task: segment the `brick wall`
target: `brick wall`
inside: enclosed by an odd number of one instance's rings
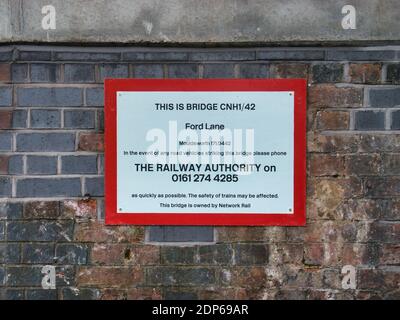
[[[160,299],[164,298],[329,299],[400,298],[400,51],[400,47],[338,48],[176,49],[168,48],[102,48],[18,46],[0,48],[0,299]],[[126,226],[108,227],[104,226],[103,197],[103,81],[105,77],[166,78],[308,78],[308,172],[307,227],[144,227]],[[57,281],[56,290],[42,290],[42,265],[56,265]],[[341,269],[345,264],[356,267],[356,289],[343,289]]]

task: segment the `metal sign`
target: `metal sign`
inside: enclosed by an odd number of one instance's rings
[[[183,80],[141,79],[106,79],[105,84],[106,146],[105,156],[106,224],[166,225],[301,225],[305,224],[306,178],[306,81],[302,79],[258,80],[231,79],[219,80],[187,79]]]

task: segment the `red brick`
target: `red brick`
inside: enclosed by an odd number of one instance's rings
[[[380,258],[380,263],[384,265],[400,265],[400,244],[384,244],[382,246]]]
[[[105,226],[104,222],[90,221],[83,221],[85,222],[80,222],[75,225],[75,240],[82,242],[113,242],[117,243],[134,242],[144,241],[144,228],[135,226]]]
[[[118,266],[120,267],[82,267],[78,269],[77,274],[77,282],[79,286],[93,286],[116,287],[128,287],[133,285],[142,284],[144,277],[144,272],[143,268],[136,268],[124,267]]]
[[[309,88],[308,93],[308,106],[311,108],[328,108],[337,107],[341,108],[348,107],[359,107],[362,105],[363,95],[363,91],[361,88],[345,87],[337,87],[334,85],[314,85]]]
[[[278,78],[308,78],[309,66],[306,64],[297,64],[289,63],[291,64],[284,63],[281,63],[277,64],[271,64],[271,73],[273,77]]]
[[[127,294],[128,290],[126,289],[107,288],[102,290],[101,291],[100,296],[100,300],[126,300],[127,298]]]
[[[10,129],[12,126],[12,111],[0,111],[0,129]]]
[[[250,228],[246,227],[217,227],[218,241],[223,242],[230,242],[253,241],[263,241],[272,242],[283,241],[285,238],[285,232],[282,228],[276,227],[254,227]]]
[[[304,247],[304,264],[314,266],[328,266],[330,267],[338,265],[340,254],[340,243],[307,243]]]
[[[348,130],[350,121],[350,113],[346,111],[338,111],[325,110],[317,112],[317,128],[320,130]]]
[[[84,199],[80,200],[64,200],[61,205],[62,205],[62,213],[64,216],[80,218],[90,218],[95,219],[97,216],[97,203],[96,199]]]
[[[351,134],[345,135],[326,135],[316,134],[312,132],[307,135],[308,144],[307,145],[309,152],[314,152],[345,153],[356,152],[359,148],[360,138],[358,135]]]
[[[92,251],[92,262],[96,264],[107,265],[126,265],[130,264],[137,265],[152,265],[156,264],[160,262],[160,256],[159,247],[150,245],[140,245],[112,244],[95,244]]]
[[[60,216],[59,202],[57,201],[35,201],[31,202],[26,202],[24,205],[24,217],[26,218],[39,219],[43,218],[54,219],[59,218]]]
[[[104,134],[92,133],[87,133],[85,134],[81,134],[79,137],[79,150],[86,151],[100,152],[104,151]]]
[[[0,63],[0,82],[10,82],[10,64],[8,64]]]
[[[373,64],[370,63],[366,64],[350,64],[349,70],[350,80],[353,83],[357,83],[374,84],[379,83],[381,75],[381,71],[382,67],[381,64],[377,63]]]
[[[222,269],[220,276],[222,283],[227,286],[242,287],[247,287],[254,288],[265,287],[267,278],[265,267],[237,267],[226,269]]]
[[[9,160],[9,156],[0,156],[0,174],[8,174],[8,168]]]
[[[146,287],[141,287],[139,288],[133,288],[128,290],[127,300],[161,300],[162,298],[162,293],[160,288]]]
[[[303,259],[303,244],[297,244],[289,243],[287,244],[281,243],[270,246],[270,263],[277,264],[284,264],[288,263],[297,264],[301,264]]]
[[[344,175],[346,171],[346,165],[344,156],[337,155],[321,154],[312,154],[310,158],[309,165],[309,171],[311,176],[335,176]]]
[[[338,240],[338,227],[336,222],[332,221],[315,221],[307,224],[305,233],[304,237],[304,241],[308,243],[315,242],[334,242]]]

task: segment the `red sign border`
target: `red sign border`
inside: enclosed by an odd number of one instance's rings
[[[105,89],[105,224],[110,225],[186,225],[267,226],[304,226],[306,221],[306,93],[307,83],[305,79],[105,79],[104,85]],[[294,214],[250,214],[226,213],[222,214],[212,213],[117,213],[117,156],[116,95],[117,91],[249,91],[291,91],[295,92],[294,116]]]

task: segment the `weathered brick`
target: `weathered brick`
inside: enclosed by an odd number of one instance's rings
[[[176,268],[178,267],[154,267],[147,269],[146,275],[146,282],[151,285],[162,285],[166,286],[171,285],[178,283],[183,286],[202,286],[215,284],[216,279],[215,270],[210,268],[194,267]]]
[[[265,78],[269,77],[269,65],[267,64],[261,64],[247,63],[245,64],[241,64],[240,67],[240,78]]]
[[[10,64],[2,63],[0,63],[0,82],[9,82],[11,79]]]
[[[161,300],[162,298],[161,288],[145,287],[140,287],[138,288],[132,288],[128,290],[127,297],[128,300]]]
[[[64,67],[64,81],[68,83],[87,83],[94,82],[95,80],[95,66],[90,64],[65,64]]]
[[[171,78],[198,78],[198,65],[194,64],[171,64],[169,65],[168,66],[168,77]]]
[[[347,159],[348,173],[351,175],[356,175],[360,176],[369,175],[377,175],[380,173],[381,163],[381,156],[374,154],[361,154],[357,155],[348,156]]]
[[[149,51],[143,52],[134,51],[130,52],[124,52],[122,55],[122,59],[125,61],[183,61],[188,60],[188,53],[184,52],[164,51],[166,52],[158,51]]]
[[[58,264],[77,265],[82,265],[87,264],[88,258],[88,249],[87,245],[83,244],[60,244],[56,246],[56,260]]]
[[[77,282],[79,286],[91,286],[118,287],[128,287],[142,283],[144,277],[142,268],[132,268],[120,266],[118,267],[81,267],[77,273]]]
[[[93,174],[97,173],[97,156],[87,155],[89,156],[83,155],[79,156],[61,156],[61,174]]]
[[[27,111],[25,110],[14,110],[12,113],[12,128],[16,129],[25,128],[27,127]]]
[[[362,50],[364,51],[351,49],[345,50],[337,50],[333,49],[326,52],[326,60],[360,61],[372,61],[391,60],[395,59],[395,51],[389,50]]]
[[[253,228],[242,227],[218,227],[217,229],[218,235],[217,239],[221,242],[240,242],[244,241],[259,242],[280,242],[285,240],[285,232],[282,228],[276,227],[251,227]]]
[[[12,104],[12,88],[7,86],[0,86],[0,107],[10,107]]]
[[[12,64],[11,67],[11,76],[12,82],[17,83],[21,83],[28,82],[29,80],[29,75],[28,71],[29,69],[28,64]]]
[[[83,133],[79,135],[79,150],[86,151],[100,152],[104,151],[104,134],[92,133]]]
[[[377,264],[379,260],[378,249],[377,245],[373,243],[371,244],[347,243],[343,245],[342,256],[341,260],[344,265],[363,266],[373,266]]]
[[[333,266],[337,265],[339,261],[337,243],[306,243],[304,247],[304,264],[314,266]]]
[[[20,248],[20,244],[16,243],[0,243],[0,264],[18,264],[20,261],[21,255]]]
[[[310,67],[306,64],[295,63],[280,63],[276,64],[271,64],[270,68],[271,72],[271,76],[275,78],[307,78],[308,76],[308,67]]]
[[[100,296],[100,290],[91,288],[63,288],[62,291],[62,296],[63,300],[95,300],[99,298]]]
[[[82,89],[73,87],[58,87],[50,88],[40,87],[24,88],[17,88],[17,97],[18,105],[22,107],[76,107],[82,105]]]
[[[44,220],[40,221],[12,221],[7,223],[7,234],[9,242],[10,241],[71,241],[72,237],[73,229],[73,221],[68,220],[52,221],[47,221]]]
[[[385,126],[385,116],[384,112],[378,111],[357,111],[355,114],[355,129],[358,130],[384,130]]]
[[[234,246],[235,254],[235,263],[238,265],[264,265],[268,263],[269,255],[269,247],[264,244],[237,244]]]
[[[60,207],[58,201],[32,201],[30,202],[25,202],[23,212],[24,218],[33,219],[55,219],[60,217]]]
[[[383,216],[385,212],[389,211],[389,203],[387,200],[377,199],[379,200],[369,199],[350,199],[345,201],[339,206],[338,211],[341,212],[342,216],[345,220],[367,220],[378,219]]]
[[[348,130],[350,123],[350,113],[347,111],[327,110],[317,111],[317,128],[324,130]]]
[[[105,78],[126,78],[129,76],[129,72],[128,65],[126,64],[101,64],[99,67],[100,79],[98,79],[102,82]]]
[[[161,262],[164,264],[175,264],[173,265],[182,264],[187,264],[189,265],[194,264],[195,260],[195,256],[197,252],[197,247],[162,247],[161,250]]]
[[[15,203],[17,202],[12,203],[8,202],[10,203],[0,203],[0,220],[2,219],[6,219],[10,220],[15,219],[19,219],[22,217],[23,209],[22,203]]]
[[[1,177],[0,175],[0,198],[6,198],[11,197],[12,193],[12,183],[10,178],[8,177]]]
[[[396,175],[400,174],[400,154],[384,154],[382,157],[382,165],[383,173],[389,175]]]
[[[386,265],[399,265],[400,263],[400,245],[398,244],[383,244],[382,247],[380,256],[379,260],[381,264]]]
[[[32,286],[32,287],[41,285],[42,278],[41,269],[40,267],[29,266],[25,266],[11,267],[11,266],[7,268],[7,280],[6,284],[9,286],[18,287]]]
[[[99,107],[104,106],[104,91],[103,87],[96,87],[94,88],[87,88],[86,91],[86,105],[89,106]]]
[[[7,156],[4,155],[0,156],[0,174],[8,174],[9,170],[9,160],[10,156]]]
[[[357,83],[374,84],[379,83],[381,77],[381,73],[382,65],[378,63],[374,63],[376,64],[350,64],[349,69],[350,82]]]
[[[6,129],[10,129],[12,126],[12,111],[10,110],[1,110],[0,113],[0,128],[1,130]]]
[[[400,152],[399,143],[400,139],[400,135],[394,134],[386,135],[388,134],[359,134],[359,142],[358,151],[361,152],[371,153],[380,152]]]
[[[176,289],[174,290],[166,290],[164,296],[166,300],[198,300],[198,295],[196,292],[192,292],[186,289]]]
[[[373,222],[370,226],[369,234],[370,240],[371,241],[375,241],[385,243],[392,243],[397,244],[400,240],[400,223],[398,222]]]
[[[97,217],[97,203],[96,199],[83,199],[81,200],[65,200],[61,202],[61,215],[65,217],[73,217],[80,218],[93,219]]]
[[[54,110],[32,109],[30,115],[31,128],[60,128],[61,126],[61,115],[60,111],[56,110]]]
[[[312,66],[312,76],[313,82],[318,83],[330,83],[341,82],[343,78],[344,70],[344,66],[343,64],[331,63],[327,63],[325,64],[317,64]]]
[[[22,262],[30,264],[53,264],[55,261],[55,253],[54,244],[46,243],[27,243],[23,244],[22,255]]]
[[[399,84],[400,82],[400,64],[396,63],[398,64],[391,64],[387,65],[387,81],[394,84]]]
[[[17,145],[17,151],[45,152],[49,152],[53,151],[57,152],[70,151],[75,151],[75,133],[56,133],[19,133],[16,138],[17,140],[16,147]]]
[[[17,197],[59,197],[63,196],[70,197],[76,197],[81,196],[81,183],[80,178],[27,178],[25,179],[21,179],[17,181]]]
[[[109,62],[121,60],[120,59],[120,53],[116,52],[92,52],[94,51],[89,52],[63,51],[58,51],[54,52],[54,60],[69,61],[80,61],[84,62],[89,61],[111,61]]]
[[[1,290],[0,293],[0,299],[3,300],[12,300],[10,301],[17,300],[24,300],[25,298],[25,290],[21,289],[6,289],[4,292],[4,299],[1,295]]]
[[[60,74],[59,67],[55,64],[31,64],[30,69],[30,78],[31,82],[48,82],[52,83],[56,82],[59,78],[59,72]]]
[[[265,288],[267,284],[267,277],[266,268],[263,266],[250,266],[248,267],[236,267],[224,268],[219,270],[219,277],[222,284],[224,286],[244,287],[253,289],[260,288]]]
[[[0,151],[11,151],[12,147],[12,134],[8,132],[0,132]]]
[[[369,103],[371,107],[382,107],[382,108],[399,106],[400,104],[400,88],[393,88],[389,89],[370,89],[369,92]]]
[[[160,263],[160,248],[156,246],[150,245],[138,245],[116,244],[95,244],[91,253],[92,263],[103,265],[155,265]]]
[[[30,155],[26,157],[27,174],[32,174],[45,174],[43,175],[57,174],[57,156],[42,156]]]
[[[385,197],[396,196],[400,190],[400,178],[396,177],[390,177],[386,178],[380,177],[368,177],[364,182],[365,195],[368,197]]]
[[[26,299],[29,300],[57,300],[57,291],[55,290],[31,289],[33,290],[26,290]]]
[[[234,60],[238,61],[251,60],[255,59],[255,51],[237,51],[229,50],[231,51],[223,50],[220,51],[207,51],[191,52],[189,55],[189,60],[202,61],[230,61]]]
[[[317,154],[312,154],[310,159],[309,166],[309,171],[311,176],[335,176],[344,175],[346,172],[346,166],[345,157],[341,155]]]
[[[387,210],[383,211],[382,214],[382,219],[385,220],[400,220],[400,200],[396,199],[394,199],[389,202],[388,200],[388,205]]]
[[[43,276],[41,272],[43,266],[16,266],[14,267],[9,267],[7,270],[8,275],[7,280],[7,285],[15,287],[40,287]],[[56,270],[56,286],[60,287],[73,284],[74,282],[74,269],[70,267],[57,267]]]
[[[314,85],[309,88],[308,95],[308,103],[310,108],[340,107],[360,107],[362,104],[362,94],[363,92],[361,88],[345,87],[337,87],[333,85]]]
[[[51,60],[51,51],[32,51],[18,50],[18,53],[16,59],[18,61],[47,61]]]
[[[160,64],[138,64],[134,65],[134,74],[136,78],[163,78],[164,76],[163,66]]]
[[[234,65],[232,64],[222,64],[217,63],[213,64],[205,64],[204,66],[203,77],[206,78],[233,78],[234,76]]]
[[[104,242],[130,243],[142,241],[144,238],[144,231],[143,227],[119,226],[105,226],[103,222],[89,221],[85,221],[76,224],[75,229],[75,234],[74,239],[78,242],[95,242],[99,243]]]
[[[152,226],[148,228],[148,240],[152,242],[210,242],[214,241],[213,228],[206,226],[202,227],[186,226],[177,227],[173,226]]]
[[[229,244],[217,244],[215,245],[209,245],[205,246],[203,245],[198,247],[198,264],[215,265],[222,265],[233,264],[234,254],[232,246]]]
[[[270,255],[269,259],[270,263],[277,264],[286,264],[290,263],[294,264],[298,264],[302,263],[303,257],[303,244],[289,243],[287,244],[281,243],[275,244],[270,245]]]
[[[73,129],[93,129],[95,125],[95,115],[94,111],[88,111],[90,110],[83,111],[67,110],[65,111],[64,112],[64,128]]]

